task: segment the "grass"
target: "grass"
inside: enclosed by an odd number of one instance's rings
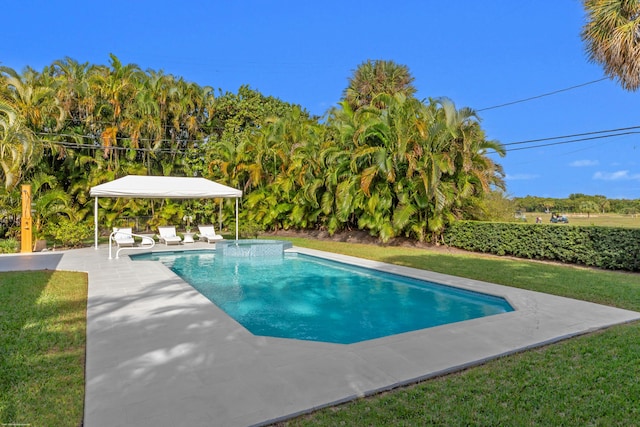
[[[565,214],[569,220],[569,225],[592,226],[605,226],[612,227],[635,228],[640,228],[640,215],[627,215],[611,213],[601,214],[603,213],[585,214],[566,214]],[[546,224],[550,223],[551,214],[540,212],[526,212],[527,222],[531,223],[535,222],[536,216],[542,218],[542,222]]]
[[[618,326],[541,348],[498,359],[481,366],[334,407],[325,409],[278,424],[284,426],[392,425],[397,426],[432,425],[452,426],[465,425],[571,425],[640,426],[640,368],[637,361],[640,350],[640,322]],[[290,238],[295,245],[420,268],[575,298],[632,310],[640,311],[640,275],[473,255],[454,255],[412,248],[380,247],[368,245]]]
[[[84,372],[86,321],[87,277],[84,273],[40,271],[36,272],[0,272],[0,425],[23,424],[34,426],[77,426],[82,424],[84,396]]]

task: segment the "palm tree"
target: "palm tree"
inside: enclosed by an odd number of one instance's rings
[[[640,0],[585,0],[584,5],[587,16],[587,21],[582,31],[582,38],[586,45],[586,49],[590,60],[603,66],[606,74],[612,78],[617,77],[620,83],[624,89],[634,91],[640,86]]]
[[[375,96],[382,93],[393,95],[397,93],[401,93],[408,97],[412,96],[416,93],[416,89],[413,85],[414,78],[410,73],[407,66],[397,64],[393,61],[379,60],[367,60],[358,66],[349,80],[348,87],[344,90],[343,95],[344,99],[348,102],[349,106],[354,110],[370,105]]]
[[[17,73],[16,71],[8,67],[0,67],[0,72],[5,74],[4,83],[6,92],[8,93],[12,102],[13,106],[22,117],[26,126],[36,132],[49,132],[59,128],[64,119],[64,110],[58,103],[54,95],[54,88],[41,82],[42,76],[31,68],[26,68],[22,74]]]
[[[78,221],[83,220],[85,215],[78,212],[72,204],[71,197],[59,185],[55,177],[41,172],[35,174],[31,177],[32,195],[34,212],[33,227],[37,235],[42,235],[47,224],[52,222],[57,223],[62,215],[73,221]]]
[[[500,168],[485,155],[490,148],[503,155],[504,151],[495,141],[487,141],[474,112],[465,108],[457,110],[451,101],[444,98],[425,104],[402,93],[391,95],[382,93],[373,97],[370,105],[354,110],[346,101],[341,104],[342,108],[332,110],[328,122],[332,126],[339,148],[331,147],[323,154],[331,153],[331,162],[326,180],[326,190],[334,200],[335,220],[346,223],[353,217],[357,218],[357,226],[379,236],[384,241],[395,236],[404,235],[424,240],[430,237],[435,240],[447,223],[466,213],[472,204],[494,187],[503,187]],[[347,173],[339,173],[339,164],[334,160],[344,159],[345,150],[349,159]],[[333,222],[330,230],[337,226]]]
[[[341,126],[341,122],[332,121],[328,133],[335,131],[334,127],[338,127],[338,136],[334,140],[330,135],[321,146],[319,152],[319,161],[322,173],[320,177],[322,184],[315,189],[315,201],[319,198],[322,221],[328,232],[332,234],[349,225],[354,211],[353,201],[359,185],[357,176],[352,174],[350,168],[351,159],[350,153],[340,142],[340,132],[348,134],[350,125]]]
[[[356,113],[345,100],[329,112],[328,121],[327,140],[322,146],[319,157],[323,168],[324,193],[321,198],[321,208],[327,230],[331,234],[344,228],[355,227],[360,206],[356,199],[360,192],[360,177],[352,172],[352,163],[351,154],[355,147],[359,132],[359,125]]]
[[[395,96],[380,93],[372,99],[372,104],[354,110],[345,99],[339,107],[332,110],[328,121],[331,127],[328,134],[334,138],[334,144],[323,147],[321,156],[327,163],[327,171],[324,175],[326,192],[322,199],[322,212],[327,215],[328,229],[331,233],[343,227],[347,228],[354,227],[368,230],[385,241],[399,233],[392,223],[392,216],[398,201],[396,187],[405,167],[406,162],[401,151],[406,139],[397,123],[402,120],[394,109],[408,99],[398,92]],[[333,204],[328,204],[333,199]]]
[[[104,117],[100,117],[103,101],[100,94],[102,90],[96,83],[97,75],[104,72],[104,67],[80,63],[67,57],[54,62],[47,70],[53,79],[53,87],[58,104],[62,107],[65,113],[65,119],[64,124],[56,134],[47,136],[51,143],[51,154],[49,158],[50,173],[55,174],[61,182],[72,182],[71,176],[81,176],[88,173],[89,167],[86,159],[95,158],[94,166],[100,164],[98,159],[100,155],[98,149],[101,144],[101,136],[105,128]]]
[[[458,194],[463,197],[487,195],[493,187],[504,190],[504,182],[500,167],[496,165],[485,154],[490,150],[497,153],[501,156],[505,155],[504,147],[496,141],[487,140],[474,111],[468,108],[456,109],[454,104],[449,98],[440,98],[435,101],[441,108],[449,135],[451,139],[455,176]]]
[[[13,106],[8,102],[0,99],[0,177],[4,182],[4,186],[7,191],[18,185],[25,174],[37,164],[42,155],[43,151],[42,144],[36,139],[34,134],[23,122],[22,118]]]
[[[153,149],[158,147],[164,135],[160,113],[160,106],[149,83],[149,79],[141,79],[136,82],[137,87],[135,100],[126,106],[128,107],[123,111],[121,128],[121,132],[126,138],[124,142],[130,148],[128,158],[133,161],[145,164],[147,174],[152,174],[152,160],[151,153]],[[139,151],[140,148],[145,151]]]
[[[115,55],[111,54],[111,67],[102,66],[96,67],[91,77],[91,87],[97,93],[99,101],[96,106],[96,115],[99,121],[104,122],[100,136],[104,151],[104,156],[110,158],[110,166],[119,170],[119,158],[117,149],[111,148],[118,146],[120,139],[120,133],[123,127],[123,114],[136,97],[139,87],[136,83],[142,75],[140,68],[134,64],[123,65]]]
[[[500,155],[504,155],[504,148],[497,142],[486,139],[474,111],[468,108],[456,109],[452,101],[447,98],[442,98],[435,100],[431,100],[427,109],[431,125],[427,132],[423,155],[419,159],[417,170],[422,179],[418,194],[429,201],[426,211],[426,231],[431,234],[431,239],[437,242],[437,237],[449,222],[472,214],[481,199],[494,188],[504,188],[502,169],[486,155],[489,150],[495,151]]]
[[[321,185],[322,167],[317,155],[320,149],[323,135],[323,129],[320,125],[298,106],[294,106],[288,112],[273,123],[270,127],[272,131],[269,138],[276,162],[273,166],[277,174],[271,186],[277,190],[279,198],[289,204],[288,210],[280,215],[277,226],[285,228],[296,227],[306,228],[311,225],[315,225],[320,211],[320,206],[317,192]]]
[[[50,72],[56,81],[55,89],[57,98],[60,105],[64,110],[70,126],[78,126],[86,123],[86,120],[91,116],[94,107],[93,102],[96,99],[90,95],[89,78],[91,70],[88,63],[80,63],[68,57],[55,61],[50,68]]]

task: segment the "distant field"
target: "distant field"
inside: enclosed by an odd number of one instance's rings
[[[569,224],[585,226],[604,226],[617,227],[640,228],[640,215],[605,214],[590,214],[588,217],[587,214],[578,214],[564,213],[560,212],[560,214],[564,214],[569,220]],[[543,223],[550,223],[551,214],[538,212],[526,212],[526,222],[533,224],[538,216],[541,218]]]

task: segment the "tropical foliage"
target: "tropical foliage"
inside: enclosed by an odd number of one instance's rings
[[[606,74],[611,77],[617,77],[623,89],[635,91],[640,87],[640,0],[585,0],[584,5],[587,16],[587,21],[582,32],[582,37],[586,44],[587,52],[591,61],[602,65]]]
[[[20,73],[8,68],[0,68],[0,133],[1,175],[0,202],[7,213],[17,209],[16,185],[30,182],[34,188],[36,234],[85,222],[92,216],[93,204],[87,193],[92,186],[129,174],[201,176],[244,190],[240,219],[254,230],[322,228],[332,233],[346,229],[363,229],[385,241],[398,235],[423,240],[436,240],[452,219],[482,217],[483,198],[493,190],[503,188],[502,169],[487,156],[489,152],[505,153],[501,145],[486,138],[475,111],[458,107],[448,98],[417,100],[408,68],[389,61],[368,61],[357,67],[342,100],[322,118],[313,117],[301,107],[262,94],[244,85],[235,93],[221,93],[155,70],[142,71],[136,64],[123,64],[113,54],[108,65],[92,65],[64,57],[38,72],[28,67]],[[139,228],[166,223],[179,224],[187,212],[196,222],[221,221],[231,228],[233,204],[219,206],[216,201],[197,201],[101,199],[100,224],[106,227],[133,220]]]
[[[40,146],[34,138],[32,131],[25,125],[23,119],[9,102],[3,101],[0,97],[0,175],[5,189],[10,190],[16,186],[20,181],[23,174],[33,167],[38,160],[41,153]]]

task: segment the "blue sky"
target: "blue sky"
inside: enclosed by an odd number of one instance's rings
[[[580,0],[418,1],[258,1],[155,1],[25,0],[7,2],[3,6],[0,64],[20,71],[27,65],[37,70],[67,56],[81,62],[108,64],[111,52],[124,63],[135,63],[143,69],[161,70],[200,84],[235,92],[243,83],[261,92],[304,107],[313,114],[322,115],[341,99],[342,92],[356,67],[368,59],[386,59],[408,66],[415,80],[419,98],[449,96],[458,108],[467,107],[477,110],[488,136],[504,144],[640,126],[640,94],[625,91],[612,79],[581,86],[605,77],[600,66],[588,62],[580,34],[586,16]],[[491,156],[505,168],[509,196],[567,197],[570,193],[598,194],[613,198],[640,198],[640,133],[532,148],[536,145],[567,141],[562,139],[508,146],[507,157]],[[535,97],[539,98],[498,108],[486,108]],[[555,95],[538,96],[558,91]]]

